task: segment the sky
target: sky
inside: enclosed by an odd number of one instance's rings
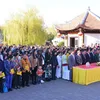
[[[45,23],[45,25],[50,26],[54,24],[62,24],[67,22],[77,16],[81,14],[82,13],[87,11],[88,7],[90,7],[91,11],[98,15],[99,17],[100,15],[100,0],[0,0],[0,25],[4,24],[7,19],[8,21],[11,15],[12,14],[17,12],[21,10],[25,10],[25,11],[29,8],[36,7],[38,9],[39,13],[43,18]]]

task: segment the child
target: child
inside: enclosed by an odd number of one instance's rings
[[[37,78],[38,84],[43,83],[45,82],[42,80],[42,76],[44,72],[41,66],[39,66],[36,73],[37,74]]]
[[[20,89],[20,84],[21,86],[20,82],[21,76],[22,76],[22,72],[20,67],[17,68],[17,72],[16,83],[16,88]]]

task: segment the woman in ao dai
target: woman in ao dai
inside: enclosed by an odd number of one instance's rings
[[[62,57],[60,52],[57,56],[58,65],[56,69],[56,76],[57,78],[61,78],[61,71],[62,61]]]
[[[68,77],[68,65],[66,53],[64,50],[62,57],[62,77],[63,79],[67,79]]]

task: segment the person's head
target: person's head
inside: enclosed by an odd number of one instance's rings
[[[90,48],[87,48],[87,53],[90,53]]]
[[[28,55],[28,51],[23,52],[27,55]]]
[[[65,49],[62,53],[65,55],[66,53]]]
[[[11,49],[8,53],[8,55],[11,55],[12,54]]]
[[[94,49],[92,48],[89,50],[92,52],[94,52]]]
[[[13,56],[11,55],[9,55],[8,58],[9,61],[12,61],[13,60]]]
[[[77,55],[80,55],[81,53],[79,49],[77,52]]]
[[[76,53],[75,52],[74,49],[71,49],[70,52],[72,55]]]
[[[85,55],[87,52],[85,48],[84,53]]]
[[[15,58],[18,58],[19,56],[18,52],[17,54],[16,52],[14,55]]]
[[[58,50],[57,55],[61,56],[61,51],[60,53]]]
[[[27,55],[25,54],[23,54],[23,59],[26,60],[27,60]]]
[[[42,66],[39,66],[38,69],[42,69]]]
[[[57,52],[55,52],[54,55],[57,56]]]
[[[8,56],[7,58],[7,54],[4,54],[4,60],[7,60]]]
[[[98,50],[97,48],[96,53],[99,54],[99,49]]]
[[[42,50],[38,50],[37,53],[38,55],[42,55]]]

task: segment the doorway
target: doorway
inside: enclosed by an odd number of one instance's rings
[[[70,41],[70,47],[75,47],[75,38],[72,38],[71,36]]]
[[[76,37],[71,37],[70,40],[70,47],[78,47],[78,38]]]

